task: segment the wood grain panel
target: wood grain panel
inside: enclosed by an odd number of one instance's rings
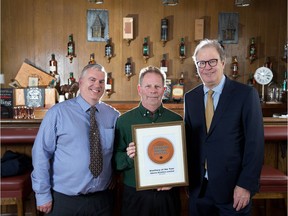
[[[24,60],[28,59],[33,65],[49,73],[49,62],[52,53],[55,53],[58,64],[58,70],[62,84],[67,83],[69,72],[74,72],[76,79],[89,60],[89,55],[94,52],[96,61],[104,66],[111,73],[114,80],[114,94],[108,99],[105,95],[105,100],[116,101],[135,101],[139,100],[137,91],[138,75],[141,68],[150,65],[160,66],[160,61],[164,53],[168,55],[169,65],[168,77],[176,81],[183,70],[185,77],[186,91],[202,82],[195,77],[195,67],[191,57],[197,42],[194,41],[194,19],[204,18],[205,22],[205,37],[212,38],[218,38],[218,16],[220,12],[232,12],[239,13],[239,44],[225,44],[228,55],[225,73],[230,76],[231,72],[230,65],[232,56],[238,56],[240,76],[237,81],[246,83],[250,72],[254,73],[257,68],[263,65],[266,56],[271,56],[273,61],[273,70],[276,82],[280,83],[284,73],[287,69],[287,64],[281,61],[284,45],[287,40],[287,0],[280,0],[273,2],[266,0],[253,0],[250,7],[241,8],[234,6],[234,1],[228,0],[211,1],[207,0],[181,0],[177,7],[162,6],[161,1],[149,0],[144,1],[126,0],[110,0],[101,5],[97,5],[84,0],[75,1],[65,0],[52,0],[48,1],[42,0],[1,0],[1,7],[2,16],[1,23],[2,40],[1,71],[6,77],[6,83],[3,87],[8,87],[9,80],[15,77]],[[109,13],[109,35],[112,39],[115,55],[108,64],[104,57],[104,50],[105,42],[87,42],[86,15],[88,9],[107,9]],[[122,19],[126,16],[133,16],[135,20],[135,38],[128,47],[122,37]],[[169,19],[169,40],[164,48],[160,40],[160,20],[165,17]],[[251,37],[256,37],[256,41],[259,58],[251,65],[247,58],[247,51]],[[71,64],[66,57],[68,37],[69,34],[73,34],[77,56]],[[148,35],[152,53],[148,63],[144,63],[141,52],[143,40]],[[178,57],[178,45],[181,37],[184,37],[187,47],[187,59],[181,64]],[[124,74],[124,67],[127,57],[131,57],[135,75],[128,82]],[[259,86],[255,87],[260,90]]]

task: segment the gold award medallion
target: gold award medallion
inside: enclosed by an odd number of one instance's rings
[[[174,153],[174,149],[172,143],[168,140],[164,138],[159,138],[155,139],[149,144],[148,149],[148,155],[150,159],[154,162],[158,164],[162,164],[168,162],[172,157]]]

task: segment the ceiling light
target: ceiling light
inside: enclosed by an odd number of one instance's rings
[[[103,4],[104,2],[104,0],[87,0],[90,2],[98,4]]]
[[[235,0],[235,5],[238,7],[245,7],[250,5],[250,1],[252,0]]]
[[[166,6],[174,6],[178,4],[178,0],[162,0],[162,4]]]

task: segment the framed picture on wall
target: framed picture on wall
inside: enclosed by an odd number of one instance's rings
[[[89,41],[104,42],[108,40],[109,38],[109,17],[108,10],[100,9],[88,9],[87,12],[87,40]]]
[[[237,13],[219,13],[218,24],[218,29],[219,41],[223,43],[224,44],[237,44],[238,42],[238,30],[239,14]]]

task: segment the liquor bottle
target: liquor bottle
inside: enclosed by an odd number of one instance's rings
[[[253,87],[255,83],[255,82],[254,78],[253,73],[250,72],[249,75],[249,77],[247,81],[247,85],[252,86]]]
[[[167,42],[168,38],[168,19],[161,19],[161,41],[163,42]]]
[[[125,75],[129,78],[132,74],[132,67],[131,63],[130,58],[127,58],[127,62],[125,64]]]
[[[177,103],[182,101],[183,100],[184,90],[184,74],[182,71],[179,79],[178,80],[178,84],[177,82],[174,86],[173,84],[172,93],[172,98],[174,102],[178,102]]]
[[[55,58],[55,54],[51,54],[51,60],[49,61],[49,65],[50,75],[54,76],[54,78],[57,73],[58,75],[57,68],[57,62]]]
[[[113,52],[112,47],[110,43],[110,39],[111,38],[107,39],[105,47],[105,57],[111,58],[113,54]]]
[[[255,61],[257,57],[256,56],[256,48],[255,39],[253,36],[251,39],[251,43],[249,47],[249,56],[250,64],[254,61]]]
[[[74,73],[72,72],[69,73],[68,85],[72,85],[72,84],[76,82],[74,81],[76,81],[74,77]]]
[[[284,72],[284,77],[282,85],[282,91],[285,92],[287,91],[287,72],[288,71]]]
[[[106,87],[105,89],[107,94],[109,95],[107,96],[111,95],[112,91],[112,87],[113,81],[112,76],[112,72],[108,72],[107,74],[107,78]]]
[[[181,72],[179,81],[178,82],[179,84],[184,86],[184,72]]]
[[[75,52],[75,44],[73,40],[73,35],[71,35],[73,34],[69,35],[69,40],[67,46],[67,56],[65,57],[68,57],[70,61],[71,64],[72,62],[74,57],[76,57]]]
[[[75,45],[73,39],[73,35],[71,35],[73,34],[69,35],[69,41],[67,45],[67,52],[68,50],[67,55],[68,56],[73,56],[74,58],[75,54]]]
[[[179,54],[180,58],[185,58],[186,56],[186,52],[184,38],[181,38],[180,44],[179,47]]]
[[[149,57],[149,48],[147,36],[146,38],[145,36],[142,50],[143,57]]]
[[[238,63],[237,56],[233,56],[232,59],[232,67],[231,65],[232,71],[232,76],[233,78],[237,78],[239,73]]]
[[[269,68],[272,72],[273,71],[272,68],[273,65],[271,61],[270,57],[266,57],[265,63],[264,66],[265,67]]]
[[[166,81],[166,88],[163,95],[162,101],[165,102],[169,102],[171,97],[172,87],[171,85],[172,83],[171,79],[167,78]]]
[[[89,64],[96,64],[95,57],[94,53],[90,54],[90,59],[88,63]]]
[[[281,100],[283,103],[287,103],[287,70],[284,74],[284,77],[282,85],[281,94]]]
[[[283,58],[282,59],[287,62],[288,54],[288,42],[284,45],[284,49]]]
[[[164,54],[163,54],[162,59],[160,62],[160,70],[164,72],[165,73],[169,72],[168,71],[168,64],[166,59],[166,55]]]

